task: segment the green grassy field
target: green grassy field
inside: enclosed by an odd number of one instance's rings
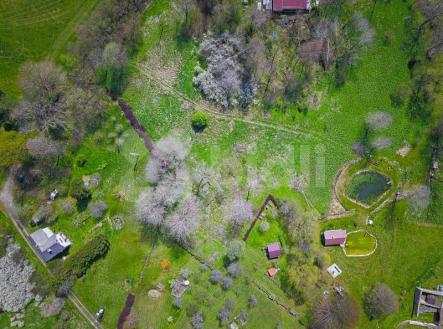
[[[5,0],[0,2],[0,73],[0,89],[11,96],[18,95],[17,73],[20,65],[27,61],[38,61],[48,57],[55,60],[59,54],[64,51],[67,44],[78,25],[94,7],[98,0],[80,0],[76,1],[64,0],[37,0],[33,1],[19,0]]]
[[[397,186],[401,179],[407,189],[421,182],[427,169],[420,145],[403,158],[394,153],[407,142],[414,145],[421,124],[409,121],[405,108],[391,107],[390,95],[402,84],[408,81],[407,57],[403,54],[404,18],[409,14],[406,2],[399,0],[376,4],[372,22],[377,32],[376,43],[362,57],[358,65],[352,69],[350,80],[339,90],[331,86],[330,76],[326,74],[312,86],[312,92],[321,95],[319,109],[309,109],[307,114],[272,111],[270,119],[264,119],[260,109],[255,108],[246,116],[237,112],[226,115],[209,113],[209,127],[201,133],[194,132],[190,124],[194,105],[201,97],[192,86],[194,67],[198,62],[198,44],[191,42],[183,44],[176,41],[173,2],[165,0],[154,0],[144,15],[145,37],[137,55],[131,60],[129,86],[123,97],[134,109],[135,113],[155,141],[168,134],[177,135],[190,146],[190,166],[201,161],[218,173],[229,169],[233,182],[246,191],[249,177],[256,175],[263,179],[263,188],[251,194],[251,202],[258,208],[269,193],[280,199],[289,199],[299,205],[300,210],[312,212],[318,218],[329,210],[334,175],[345,162],[356,157],[350,149],[361,137],[367,113],[373,111],[387,111],[393,115],[392,126],[374,137],[392,137],[392,147],[376,153],[396,163],[387,173]],[[147,184],[144,179],[144,167],[149,156],[142,142],[129,126],[117,108],[110,108],[107,113],[106,123],[95,133],[85,139],[79,147],[68,151],[64,160],[72,164],[70,178],[60,186],[52,186],[49,181],[46,189],[59,188],[62,197],[68,192],[70,183],[81,181],[84,176],[100,176],[100,184],[93,191],[92,202],[105,200],[110,208],[102,220],[91,219],[89,209],[71,214],[59,214],[52,226],[54,230],[62,231],[74,242],[70,252],[74,253],[88,239],[102,232],[112,244],[107,256],[93,264],[84,277],[75,282],[74,291],[92,313],[105,306],[106,312],[102,320],[105,328],[114,328],[129,292],[136,294],[134,309],[140,316],[139,328],[190,328],[190,319],[186,312],[191,304],[198,304],[208,328],[218,328],[217,314],[228,298],[236,301],[232,316],[244,309],[249,313],[247,328],[274,328],[280,322],[287,328],[299,328],[301,324],[257,289],[257,285],[265,288],[286,305],[297,310],[305,320],[307,306],[298,307],[282,291],[279,280],[264,275],[269,266],[287,267],[285,255],[276,262],[269,262],[260,248],[270,242],[287,241],[285,229],[277,219],[269,219],[270,230],[262,234],[256,225],[248,241],[245,256],[239,261],[244,270],[227,292],[208,282],[209,271],[202,271],[197,260],[181,248],[163,238],[157,239],[152,231],[145,230],[134,220],[134,203],[139,193]],[[434,248],[443,234],[443,227],[422,225],[404,220],[408,215],[406,201],[401,201],[391,216],[388,208],[377,214],[371,231],[380,242],[373,256],[362,258],[347,258],[339,248],[326,249],[331,261],[337,263],[344,273],[336,280],[361,303],[365,292],[378,282],[387,283],[400,297],[400,313],[379,323],[370,320],[363,314],[359,329],[392,328],[400,321],[410,317],[413,289],[418,283],[433,287],[442,277],[442,253]],[[0,89],[16,94],[16,74],[18,66],[25,61],[57,56],[64,48],[77,24],[97,1],[38,0],[30,6],[23,1],[8,1],[0,3],[0,31],[0,71],[5,72],[0,79]],[[224,225],[221,210],[209,203],[207,219],[198,233],[193,250],[203,259],[225,273],[224,260],[226,246],[216,233],[216,227]],[[182,310],[175,309],[167,282],[185,268],[191,271],[191,289],[184,294]],[[367,212],[360,212],[355,217],[321,223],[321,229],[344,228],[351,232],[360,228]],[[348,248],[357,253],[370,249],[374,242],[357,233],[350,236]],[[306,195],[312,209],[300,193],[290,189],[289,184],[295,171],[306,177]],[[167,287],[159,299],[152,299],[146,293],[160,282]],[[119,148],[114,144],[118,124],[123,125],[123,145]],[[111,224],[115,216],[122,216],[125,226],[119,232]],[[254,308],[248,308],[247,300],[251,292],[258,298],[258,305]],[[354,8],[368,13],[370,1],[359,1]],[[239,156],[233,151],[238,144],[246,145],[248,151]],[[172,265],[168,271],[160,270],[160,261],[169,259]],[[31,198],[28,203],[38,205],[42,198],[38,195]],[[239,191],[233,185],[226,192],[228,198]],[[52,324],[36,320],[37,325],[47,326]],[[36,35],[45,35],[45,39],[37,41]],[[345,208],[357,207],[349,201]],[[173,317],[172,323],[167,322],[168,315]],[[384,43],[387,34],[390,40],[389,44]],[[191,109],[182,105],[189,101]]]
[[[337,263],[344,273],[337,279],[338,283],[345,286],[357,300],[362,301],[364,294],[374,285],[380,281],[390,286],[399,297],[400,305],[400,310],[397,315],[389,317],[381,322],[369,321],[362,311],[362,318],[359,328],[377,328],[377,324],[382,328],[392,328],[402,320],[410,319],[413,303],[413,295],[415,287],[422,285],[431,288],[435,288],[436,283],[442,280],[441,263],[443,253],[435,249],[435,244],[441,237],[443,233],[443,227],[421,225],[403,220],[408,205],[402,202],[397,205],[392,222],[387,215],[389,208],[382,211],[375,219],[375,224],[370,231],[378,238],[378,248],[372,256],[360,258],[347,258],[339,248],[328,249],[332,262]],[[322,231],[327,229],[340,228],[351,230],[355,229],[353,218],[324,223],[321,227]]]

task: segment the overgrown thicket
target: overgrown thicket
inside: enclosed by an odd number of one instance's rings
[[[196,67],[196,76],[193,82],[206,98],[217,103],[225,109],[237,108],[246,109],[250,106],[255,98],[263,100],[266,110],[273,106],[284,111],[288,104],[294,103],[298,104],[300,112],[306,113],[307,108],[305,91],[311,82],[313,74],[320,67],[334,74],[336,87],[342,86],[348,78],[350,69],[357,63],[360,56],[374,41],[375,33],[368,20],[361,12],[355,12],[352,16],[346,11],[344,1],[326,1],[308,15],[300,15],[289,17],[272,17],[268,11],[258,11],[255,5],[242,7],[239,1],[227,0],[206,2],[182,0],[185,11],[179,30],[181,34],[185,34],[189,37],[201,37],[203,31],[209,31],[203,39],[200,50],[200,54],[203,65]],[[190,24],[190,16],[196,19]],[[191,31],[191,27],[198,27]]]
[[[408,38],[405,43],[405,51],[409,58],[408,66],[410,70],[411,80],[407,86],[403,86],[400,91],[393,96],[393,100],[406,105],[410,120],[420,124],[418,135],[427,137],[418,142],[419,146],[424,146],[427,150],[424,155],[429,162],[430,169],[435,161],[441,161],[441,144],[443,113],[441,105],[443,101],[443,78],[441,71],[443,60],[443,4],[436,0],[421,0],[413,3],[410,8],[410,15],[405,23],[408,34]],[[421,217],[431,221],[440,218],[443,190],[438,177],[432,176],[432,170],[428,171],[426,186],[416,190],[417,194],[412,199],[413,215],[417,213]],[[417,204],[426,205],[418,208]]]
[[[116,96],[121,92],[124,85],[124,69],[126,62],[127,53],[132,53],[141,41],[141,16],[148,2],[147,0],[131,0],[127,1],[111,0],[101,1],[98,6],[90,16],[87,21],[80,26],[77,32],[77,40],[70,48],[77,61],[76,69],[73,73],[75,81],[81,85],[85,85],[92,81],[99,82],[111,95]]]
[[[344,329],[353,328],[358,322],[360,317],[358,304],[347,294],[342,295],[334,295],[324,299],[315,307],[312,315],[312,319],[308,328],[315,329]]]
[[[219,104],[225,109],[234,107],[247,108],[251,103],[256,93],[257,88],[256,83],[251,74],[243,63],[246,59],[242,57],[241,53],[244,53],[244,46],[240,37],[227,34],[219,36],[214,36],[206,38],[202,43],[200,49],[200,54],[206,65],[205,69],[198,67],[195,69],[197,74],[193,80],[194,85],[199,89],[206,98]]]
[[[395,294],[387,285],[380,283],[376,285],[366,294],[364,302],[364,307],[366,312],[371,319],[380,319],[389,315],[394,314],[398,311],[399,305],[397,296]]]
[[[289,202],[285,201],[280,206],[279,211],[284,225],[287,231],[289,240],[289,245],[287,257],[288,265],[282,275],[281,281],[283,290],[299,305],[303,304],[308,300],[308,296],[313,297],[318,287],[325,284],[322,271],[325,265],[323,260],[323,256],[319,255],[317,251],[312,248],[314,227],[313,226],[313,219],[307,214],[300,214]]]

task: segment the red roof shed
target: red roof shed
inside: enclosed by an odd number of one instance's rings
[[[279,12],[297,10],[310,10],[310,0],[272,0],[272,10],[275,12]]]
[[[281,254],[280,243],[276,242],[277,243],[272,243],[267,246],[267,248],[268,258],[271,259],[278,258]]]
[[[341,245],[341,244],[345,243],[347,234],[346,230],[328,230],[330,231],[325,231],[323,234],[323,241],[325,246]]]

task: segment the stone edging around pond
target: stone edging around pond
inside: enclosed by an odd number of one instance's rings
[[[376,237],[371,233],[365,230],[361,229],[347,233],[347,236],[351,234],[356,233],[363,231],[364,231],[369,235],[375,239],[375,245],[374,249],[370,252],[366,254],[360,255],[348,255],[346,252],[346,240],[345,243],[342,247],[342,249],[346,257],[367,257],[372,255],[376,250],[378,246],[378,241]]]
[[[396,186],[395,181],[391,174],[386,173],[383,171],[377,170],[377,168],[366,168],[360,169],[355,173],[348,177],[348,171],[350,167],[362,161],[362,158],[347,161],[339,170],[334,178],[333,185],[333,193],[336,199],[341,205],[345,209],[349,210],[349,207],[346,207],[343,203],[342,198],[352,203],[354,206],[371,211],[372,208],[377,208],[387,200],[385,199],[390,199],[390,194],[395,193]],[[344,189],[349,180],[357,174],[367,171],[374,171],[388,178],[393,183],[391,187],[381,195],[370,205],[366,205],[352,198],[347,195]],[[394,167],[396,163],[394,163],[388,159],[382,157],[379,159],[386,162],[389,166]]]

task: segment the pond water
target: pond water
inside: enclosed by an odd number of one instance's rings
[[[347,195],[353,199],[357,200],[367,205],[370,205],[377,200],[379,196],[386,192],[390,187],[390,179],[383,175],[377,172],[371,171],[367,171],[356,175],[352,178],[350,183],[346,190]]]

